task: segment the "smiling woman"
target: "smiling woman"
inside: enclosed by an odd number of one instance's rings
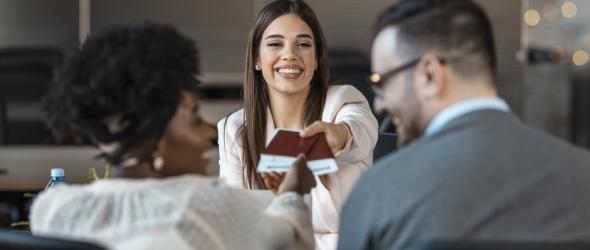
[[[302,130],[302,137],[310,137],[319,133],[324,133],[327,141],[336,158],[339,170],[328,175],[315,177],[319,185],[312,192],[312,214],[317,249],[335,249],[341,205],[358,177],[372,164],[372,153],[377,137],[377,122],[370,109],[367,100],[358,90],[350,86],[329,86],[329,67],[325,39],[316,16],[307,4],[299,0],[277,0],[264,7],[258,15],[248,38],[244,91],[244,109],[237,111],[218,123],[220,162],[220,176],[230,184],[250,189],[270,189],[276,192],[283,178],[279,173],[259,175],[256,171],[261,152],[269,141],[277,128]]]

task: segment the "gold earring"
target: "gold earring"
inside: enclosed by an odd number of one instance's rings
[[[155,171],[160,172],[164,167],[164,158],[162,156],[158,156],[154,158],[152,163]]]

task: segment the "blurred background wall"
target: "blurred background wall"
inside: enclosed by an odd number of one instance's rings
[[[240,92],[246,41],[250,27],[256,14],[270,0],[102,0],[98,1],[82,0],[0,0],[0,52],[16,48],[53,48],[65,53],[78,47],[85,34],[109,25],[140,21],[148,19],[174,24],[184,33],[196,40],[200,49],[203,70],[204,116],[213,123],[241,107]],[[574,98],[574,78],[578,82],[584,82],[584,66],[575,66],[571,58],[577,49],[588,50],[574,41],[583,40],[584,33],[590,26],[588,21],[589,15],[584,15],[590,8],[588,1],[542,0],[476,0],[484,7],[491,19],[494,27],[499,62],[498,81],[500,95],[507,100],[514,112],[526,122],[553,134],[582,144],[586,140],[579,139],[590,131],[580,113],[584,98]],[[361,74],[369,70],[368,59],[371,43],[371,26],[378,14],[395,0],[309,0],[308,2],[316,12],[326,35],[333,64],[337,67],[351,62],[360,65],[356,76],[340,76],[336,68],[334,79],[363,85]],[[41,115],[34,100],[11,100],[7,107],[9,120],[35,120]],[[539,11],[539,22],[534,25],[528,24],[525,18],[530,9]],[[576,6],[577,15],[566,17],[562,12],[563,4]],[[0,81],[0,96],[15,99]],[[560,58],[547,60],[535,58],[544,54],[560,54]],[[587,91],[578,87],[576,93]],[[14,144],[29,144],[12,140]]]

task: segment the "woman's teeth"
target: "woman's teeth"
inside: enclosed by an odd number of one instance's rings
[[[297,74],[301,73],[301,70],[300,69],[286,68],[282,68],[278,70],[279,73],[286,74]]]

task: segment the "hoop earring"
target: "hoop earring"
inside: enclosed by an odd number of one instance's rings
[[[258,64],[255,65],[255,70],[260,71],[261,70],[261,66]]]
[[[152,164],[155,171],[160,172],[164,167],[164,158],[162,156],[158,156],[154,158]]]

